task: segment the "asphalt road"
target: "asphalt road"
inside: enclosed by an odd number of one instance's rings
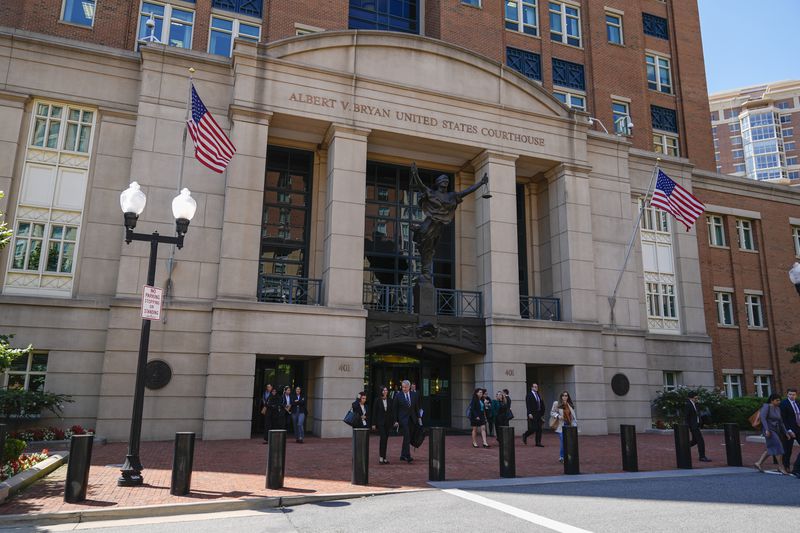
[[[125,533],[329,532],[366,532],[411,530],[417,532],[458,532],[479,531],[580,533],[585,532],[693,532],[780,531],[800,522],[800,479],[752,472],[748,473],[595,481],[588,477],[577,482],[492,486],[448,489],[310,504],[266,511],[243,511],[163,518],[153,518],[13,529],[20,532],[90,530],[94,533],[116,532]]]

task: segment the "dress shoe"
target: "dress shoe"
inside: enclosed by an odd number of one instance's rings
[[[523,434],[522,439],[523,444],[526,445],[527,445],[527,436]]]
[[[700,460],[698,461],[703,462],[712,462],[711,459],[710,459],[706,457],[702,457],[698,459]]]
[[[413,457],[409,457],[406,459],[408,463],[412,463],[414,461]]]
[[[538,443],[534,445],[537,447],[544,447],[542,444]]]
[[[487,444],[483,444],[483,448],[491,448],[491,446]]]

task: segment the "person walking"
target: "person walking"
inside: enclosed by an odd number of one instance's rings
[[[772,455],[777,461],[778,469],[781,474],[788,475],[788,473],[784,466],[783,459],[784,450],[781,438],[785,436],[787,431],[782,419],[780,409],[781,395],[773,393],[768,398],[767,402],[763,404],[760,410],[760,418],[762,426],[762,434],[765,438],[766,449],[759,459],[754,465],[757,470],[764,473],[763,463],[768,455]]]
[[[410,391],[411,383],[407,380],[403,380],[402,385],[402,390],[394,396],[394,422],[393,426],[399,429],[403,436],[400,460],[411,463],[413,459],[410,452],[411,424],[417,424],[421,415],[419,393]]]
[[[797,400],[797,389],[790,387],[787,391],[787,398],[780,403],[781,416],[787,431],[787,438],[783,440],[783,444],[784,452],[783,459],[784,469],[789,470],[791,462],[791,458],[794,442],[797,441],[800,445],[800,407]],[[791,472],[794,476],[800,479],[800,453],[798,453],[794,466]]]
[[[689,428],[691,435],[691,439],[689,443],[690,448],[697,445],[699,456],[699,462],[712,462],[705,454],[705,442],[700,428],[702,421],[700,411],[697,406],[699,399],[697,392],[691,390],[687,396],[687,401],[685,405],[685,423]]]
[[[554,401],[551,408],[551,417],[555,418],[556,424],[551,426],[558,435],[560,443],[560,453],[559,462],[564,462],[564,452],[563,427],[577,427],[578,424],[574,404],[568,391],[563,391],[558,400]]]
[[[355,428],[369,428],[366,401],[366,392],[361,391],[354,402],[352,403],[351,407],[355,415],[353,426]]]
[[[261,396],[260,405],[260,412],[264,420],[264,434],[263,439],[265,444],[268,444],[269,431],[272,429],[270,411],[268,405],[269,400],[273,389],[272,385],[267,383]]]
[[[470,421],[472,428],[472,445],[475,449],[479,447],[476,441],[478,432],[480,432],[483,448],[490,448],[486,439],[486,424],[485,405],[483,399],[483,390],[480,388],[475,388],[468,410]]]
[[[270,395],[267,401],[267,406],[268,416],[270,420],[270,429],[277,430],[286,428],[282,425],[285,420],[281,413],[283,412],[281,406],[281,398],[278,394],[278,386],[272,388]]]
[[[283,393],[281,397],[281,406],[280,412],[281,416],[282,428],[287,430],[290,428],[292,421],[292,408],[291,387],[287,385],[283,389]]]
[[[545,409],[543,400],[539,393],[539,388],[537,383],[532,383],[530,392],[526,396],[527,426],[527,430],[522,437],[523,444],[527,445],[527,439],[532,433],[535,437],[535,447],[544,447],[541,443],[542,437],[542,419]]]
[[[297,443],[304,443],[304,423],[307,415],[306,398],[302,393],[301,387],[297,386],[291,400],[291,417]]]
[[[379,464],[389,464],[387,457],[388,436],[390,431],[394,424],[394,410],[392,400],[389,398],[387,386],[383,386],[380,390],[380,396],[375,399],[372,406],[371,417],[372,429],[378,431],[380,436],[379,453]]]
[[[503,391],[497,391],[496,396],[496,401],[498,406],[495,420],[496,422],[497,439],[498,443],[502,443],[502,432],[500,428],[509,425],[509,421],[510,403],[507,396],[505,395]]]

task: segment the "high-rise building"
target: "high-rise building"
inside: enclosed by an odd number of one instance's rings
[[[329,2],[53,0],[5,1],[0,8],[0,188],[8,192],[2,208],[16,235],[0,259],[0,331],[37,350],[6,373],[8,386],[64,392],[77,400],[65,407],[66,422],[94,425],[103,436],[119,440],[128,436],[148,249],[143,243],[125,244],[118,194],[135,180],[149,197],[136,231],[173,233],[169,202],[181,187],[189,187],[199,206],[181,251],[162,247],[155,284],[166,291],[165,319],[153,324],[143,438],[170,438],[175,430],[193,430],[206,439],[244,437],[261,427],[258,399],[265,383],[303,386],[309,395],[309,428],[322,437],[350,434],[341,419],[358,391],[415,380],[429,424],[465,427],[464,408],[476,384],[523,399],[529,382],[538,380],[548,401],[567,388],[578,402],[582,432],[616,432],[621,422],[650,427],[650,400],[677,375],[685,386],[714,385],[695,230],[679,231],[665,213],[647,208],[639,239],[632,233],[658,157],[665,172],[691,190],[694,168],[713,170],[712,143],[696,2],[613,0],[607,2],[410,0]],[[421,268],[413,229],[425,218],[418,204],[422,187],[411,180],[412,162],[426,188],[444,173],[452,190],[462,191],[488,175],[487,188],[465,198],[440,237],[434,263],[435,300],[421,301],[412,288]],[[185,135],[190,66],[197,92],[238,151],[221,176],[199,164]],[[636,250],[625,264],[629,241]]]
[[[761,181],[766,180],[773,181],[800,180],[800,147],[796,145],[795,127],[800,125],[800,81],[794,80],[760,85],[712,94],[709,98],[716,165],[716,171]]]

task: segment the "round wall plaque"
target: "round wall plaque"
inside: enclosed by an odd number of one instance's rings
[[[160,389],[166,386],[171,381],[172,373],[170,366],[166,362],[159,360],[154,360],[147,363],[145,370],[145,386],[152,390]]]
[[[623,396],[627,394],[630,388],[630,384],[629,379],[625,375],[620,373],[613,376],[611,382],[611,386],[614,393],[619,396]]]

